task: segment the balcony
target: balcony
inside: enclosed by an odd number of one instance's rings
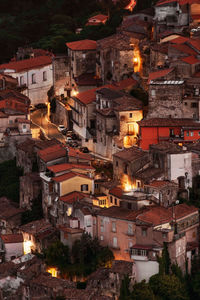
[[[50,182],[52,178],[51,173],[49,172],[40,172],[40,175],[41,179],[46,180],[44,181]]]

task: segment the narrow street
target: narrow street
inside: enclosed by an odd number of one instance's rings
[[[59,141],[64,143],[65,141],[64,137],[57,128],[57,126],[52,123],[48,121],[47,117],[47,113],[46,109],[39,109],[31,113],[31,120],[33,124],[39,126],[45,133],[45,135],[51,139],[54,138],[58,139]]]

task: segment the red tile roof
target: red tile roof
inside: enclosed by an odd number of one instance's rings
[[[104,216],[112,218],[120,219],[124,220],[135,221],[138,214],[141,214],[141,211],[134,211],[130,210],[115,206],[112,206],[108,208],[104,208],[97,212],[97,215],[102,216]]]
[[[170,46],[181,52],[182,53],[190,55],[197,55],[198,53],[193,49],[187,45],[185,44],[173,44]]]
[[[79,192],[75,191],[75,192],[70,193],[59,198],[59,200],[64,201],[62,202],[66,202],[70,204],[71,204],[78,201],[79,200],[81,200],[87,196],[89,195]]]
[[[166,180],[155,180],[153,181],[149,184],[144,185],[147,186],[148,186],[156,188],[160,188],[171,185],[178,185],[174,183]]]
[[[154,118],[150,119],[144,119],[138,122],[139,126],[144,127],[167,127],[171,126],[178,127],[186,127],[188,126],[196,128],[200,128],[200,123],[198,122],[196,122],[191,119],[180,119],[162,118]]]
[[[150,83],[151,80],[154,80],[159,78],[164,77],[174,70],[173,68],[168,68],[170,69],[166,69],[153,72],[149,73],[148,83]]]
[[[84,153],[80,151],[70,147],[68,147],[69,151],[68,152],[68,156],[71,157],[76,157],[77,159],[88,160],[88,161],[92,161],[93,159],[91,155],[87,153]]]
[[[74,172],[70,172],[65,174],[64,174],[60,176],[54,177],[53,180],[57,182],[62,182],[75,177],[82,177],[87,179],[92,180],[91,178],[83,174],[78,173]]]
[[[22,60],[5,64],[0,65],[0,69],[13,69],[17,72],[20,72],[32,69],[40,68],[41,67],[52,64],[52,57],[48,56],[41,56],[33,58]]]
[[[62,164],[55,165],[51,166],[48,166],[47,168],[54,173],[58,173],[66,170],[77,169],[94,170],[96,169],[89,165],[76,164],[64,163]]]
[[[96,50],[97,46],[97,45],[96,41],[92,40],[89,40],[85,39],[87,40],[82,40],[66,43],[67,47],[74,51],[93,50]]]
[[[128,78],[118,82],[116,82],[112,84],[103,86],[96,88],[91,89],[80,93],[75,97],[72,98],[78,99],[81,103],[82,103],[86,105],[95,101],[96,99],[96,91],[103,88],[107,88],[112,89],[118,91],[129,89],[138,84],[138,82],[132,78]]]
[[[181,59],[181,60],[189,64],[193,65],[194,64],[198,64],[196,63],[200,64],[200,60],[193,56],[189,56],[187,57]]]
[[[63,157],[67,155],[67,151],[61,144],[58,144],[51,146],[39,151],[38,152],[38,156],[45,162],[51,161],[61,157]]]
[[[0,118],[8,118],[8,115],[1,111],[0,112]]]
[[[177,44],[182,44],[189,40],[189,38],[188,37],[180,36],[172,40],[170,40],[170,43]]]
[[[130,161],[130,162],[140,158],[144,157],[145,153],[145,151],[144,151],[139,148],[135,146],[128,148],[118,152],[113,155],[115,158],[119,158],[126,161]]]
[[[166,208],[158,206],[159,207],[153,207],[149,209],[148,209],[139,215],[137,216],[137,220],[144,221],[142,222],[148,223],[155,226],[173,221],[173,214],[172,207],[168,208]],[[193,213],[198,212],[198,208],[197,208],[193,206],[189,206],[186,204],[181,204],[174,207],[174,211],[175,219],[180,219]]]
[[[123,190],[119,187],[115,187],[113,188],[109,191],[109,195],[110,194],[116,197],[121,198],[123,194]]]
[[[0,236],[3,242],[6,243],[23,243],[23,238],[22,234],[4,234]]]
[[[18,118],[16,119],[18,123],[25,123],[30,124],[31,123],[30,120],[24,119],[22,118]]]
[[[156,4],[156,6],[158,6],[170,3],[177,2],[181,5],[190,4],[190,5],[195,3],[199,3],[199,0],[159,0]]]

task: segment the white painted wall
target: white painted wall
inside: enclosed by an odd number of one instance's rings
[[[159,271],[159,265],[157,261],[136,261],[135,259],[136,269],[136,281],[139,282],[140,282],[145,279],[148,283],[150,277],[158,273]]]
[[[18,73],[13,70],[9,70],[9,69],[5,70],[5,73],[11,75],[15,78],[18,78],[18,82],[20,86],[20,78],[22,75],[24,79],[22,85],[26,83],[27,89],[23,90],[23,94],[24,94],[30,98],[32,104],[34,105],[38,103],[44,103],[48,100],[47,93],[48,91],[53,84],[53,68],[51,63],[50,65],[44,66],[40,68],[36,68],[31,70],[23,71]],[[32,84],[32,74],[35,74],[36,82],[37,83]],[[43,79],[43,72],[46,72],[46,76],[47,80],[45,82]]]
[[[23,242],[19,242],[21,243],[8,243],[4,244],[5,250],[5,259],[6,261],[10,261],[12,256],[19,257],[17,256],[22,256],[24,254],[23,251]]]
[[[184,176],[185,178],[185,174],[188,173],[187,178],[189,180],[188,185],[190,188],[192,185],[192,154],[190,153],[182,153],[178,154],[174,154],[168,155],[169,176],[169,180],[170,180],[178,182],[177,178],[181,176]]]

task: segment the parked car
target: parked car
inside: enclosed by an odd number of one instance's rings
[[[70,142],[69,145],[70,146],[74,148],[76,148],[80,145],[75,141],[74,142]]]
[[[40,104],[36,104],[35,107],[37,109],[42,109],[47,108],[46,104],[44,103],[38,103]]]
[[[66,137],[66,143],[72,143],[73,141],[71,137]]]
[[[36,107],[34,105],[30,105],[29,107],[29,111],[32,112],[36,110]]]
[[[89,149],[86,147],[80,147],[80,151],[84,153],[89,153]]]
[[[63,133],[64,130],[66,129],[64,125],[59,125],[58,128],[59,131]]]

